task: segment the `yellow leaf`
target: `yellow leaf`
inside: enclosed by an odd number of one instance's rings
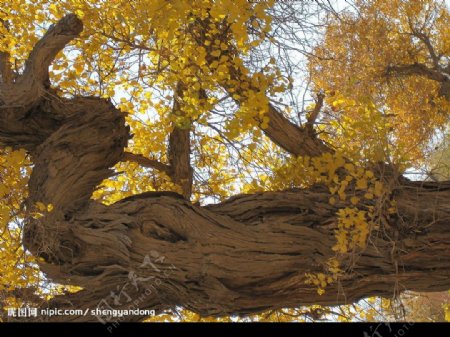
[[[358,179],[356,183],[356,188],[362,190],[367,189],[367,180],[363,178],[364,179]]]
[[[371,200],[373,199],[373,194],[371,193],[366,193],[364,196],[366,199]]]
[[[220,50],[216,50],[212,52],[211,51],[211,55],[214,57],[219,57],[221,55],[221,51]]]
[[[42,212],[47,210],[47,207],[41,202],[37,202],[36,205],[37,208]]]
[[[77,75],[81,74],[84,69],[84,65],[80,63],[75,63],[74,66],[75,71]]]
[[[383,184],[381,182],[377,181],[376,180],[374,190],[374,194],[377,196],[381,196],[383,193]]]

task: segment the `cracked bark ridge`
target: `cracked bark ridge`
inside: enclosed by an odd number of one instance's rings
[[[123,114],[105,99],[80,97],[66,99],[32,90],[21,94],[26,105],[15,99],[22,108],[6,108],[4,103],[14,101],[15,90],[3,91],[2,85],[0,111],[0,144],[26,149],[31,155],[34,165],[29,184],[28,207],[38,201],[54,204],[54,210],[41,219],[24,218],[24,245],[35,255],[43,258],[38,265],[52,281],[84,287],[79,293],[61,295],[40,305],[44,307],[74,309],[92,309],[106,304],[115,309],[129,309],[135,302],[140,309],[153,309],[158,312],[180,306],[204,315],[252,314],[267,310],[313,304],[334,305],[349,303],[368,296],[391,296],[395,290],[440,291],[450,289],[450,203],[450,183],[423,183],[404,181],[396,187],[393,196],[398,206],[398,215],[380,215],[390,226],[373,230],[368,247],[353,259],[348,258],[351,269],[319,297],[314,287],[305,284],[305,273],[323,272],[325,262],[336,254],[331,248],[335,244],[336,211],[345,204],[330,205],[328,188],[323,186],[236,196],[220,204],[201,207],[170,193],[147,193],[124,199],[108,207],[89,198],[100,181],[112,175],[111,167],[123,158],[129,135]],[[82,23],[72,15],[58,22],[35,48],[33,60],[47,60],[73,38]],[[51,320],[97,321],[97,316],[53,316]],[[23,77],[13,84],[22,87],[45,87],[45,83],[35,83],[37,78],[33,76],[32,84],[25,86]],[[46,82],[45,70],[40,69],[40,80]],[[315,149],[306,144],[306,149],[298,152],[309,153]],[[142,320],[141,316],[127,316],[127,320]],[[38,67],[30,61],[30,69]]]

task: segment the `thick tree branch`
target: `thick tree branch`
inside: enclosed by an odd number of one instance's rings
[[[262,129],[265,135],[269,137],[273,142],[288,152],[294,155],[309,156],[317,156],[325,152],[334,152],[317,137],[311,128],[301,127],[293,123],[286,117],[273,105],[269,103],[267,109],[265,116],[269,118],[268,127]],[[249,84],[248,90],[253,90],[258,91],[258,88],[254,88],[251,84],[252,82],[250,77],[240,71],[238,67],[228,66],[228,73],[231,80],[238,83],[245,82]],[[237,93],[241,98],[234,100],[239,106],[245,98],[244,90],[239,86],[231,85],[227,83],[221,83],[225,90],[232,96]],[[228,50],[222,50],[221,54],[232,59],[239,52],[230,44],[228,44]],[[197,34],[193,33],[199,46],[204,46],[205,34]],[[210,65],[215,61],[219,61],[221,57],[215,57],[208,53],[206,60]],[[202,23],[206,27],[212,23],[206,18]],[[219,31],[224,29],[218,26]],[[217,36],[217,38],[223,38],[223,36]],[[222,35],[226,35],[225,31]],[[262,121],[258,120],[259,124]]]
[[[158,160],[150,159],[142,155],[128,152],[124,152],[124,154],[122,160],[125,161],[134,162],[138,164],[143,167],[155,169],[165,173],[169,176],[171,176],[172,171],[170,166],[166,164],[159,162]]]
[[[396,75],[401,76],[406,76],[415,75],[422,76],[440,83],[439,95],[450,101],[450,73],[449,69],[441,69],[439,66],[438,70],[432,69],[423,64],[415,63],[414,64],[406,65],[389,66],[386,70],[387,77],[388,76]]]
[[[190,123],[182,123],[182,125],[173,122],[173,129],[169,136],[169,143],[168,154],[171,170],[172,168],[171,177],[173,182],[181,186],[182,190],[182,195],[189,201],[192,192],[193,174],[193,169],[190,163],[190,155],[191,151],[190,144]],[[174,101],[172,110],[172,114],[182,118],[186,118],[182,110],[182,105],[181,101],[183,96],[184,86],[180,81],[177,85],[174,95]]]
[[[449,76],[440,71],[432,69],[423,64],[417,63],[406,65],[395,65],[387,67],[387,75],[393,75],[393,74],[402,76],[417,75],[423,76],[432,80],[440,82],[449,81]]]
[[[251,314],[267,310],[313,304],[331,305],[350,303],[369,295],[391,296],[396,291],[407,289],[426,291],[448,290],[450,277],[448,247],[450,211],[448,203],[450,182],[441,184],[429,183],[421,184],[413,183],[400,187],[396,193],[400,218],[390,218],[390,227],[373,228],[372,241],[365,250],[358,253],[355,262],[350,255],[343,265],[352,268],[336,282],[328,286],[324,295],[318,297],[315,286],[307,285],[305,274],[323,272],[328,258],[337,257],[331,248],[335,241],[335,212],[344,205],[331,205],[327,202],[330,195],[326,187],[316,186],[310,189],[263,193],[237,196],[223,203],[202,208],[194,206],[182,199],[162,196],[120,201],[112,206],[95,205],[86,213],[75,215],[70,222],[78,247],[55,267],[42,262],[42,267],[55,279],[67,280],[87,288],[82,293],[60,298],[49,305],[58,307],[95,308],[104,298],[114,309],[126,308],[126,296],[122,297],[121,304],[115,305],[109,295],[112,290],[126,286],[126,293],[133,300],[141,297],[148,288],[153,293],[140,302],[140,308],[163,310],[179,305],[203,315]],[[146,256],[165,256],[162,264],[152,259],[153,267],[141,268]],[[132,285],[131,271],[139,276],[137,288]],[[91,316],[70,318],[78,320],[96,320]],[[62,237],[70,229],[60,226],[59,232]],[[153,277],[161,279],[159,287],[153,283]],[[126,317],[132,321],[140,317]]]
[[[14,74],[12,70],[11,65],[9,61],[9,54],[5,52],[0,52],[0,83],[9,84],[12,82]]]
[[[77,98],[67,101],[60,107],[72,112],[71,116],[38,147],[31,153],[35,168],[30,176],[29,188],[35,190],[34,194],[30,195],[29,202],[41,202],[55,205],[55,209],[67,214],[87,204],[90,196],[99,183],[113,174],[110,168],[121,159],[129,137],[129,128],[124,125],[125,114],[119,111],[108,101],[96,98]],[[64,167],[64,174],[56,174]],[[99,140],[93,144],[92,139]],[[53,179],[48,179],[49,174]]]
[[[307,129],[299,126],[291,122],[271,104],[269,104],[267,115],[269,119],[269,127],[262,130],[271,140],[291,154],[298,156],[318,156],[326,152],[331,152],[333,151],[314,135],[307,131]]]
[[[323,106],[325,95],[322,91],[320,91],[317,96],[317,100],[313,110],[311,112],[307,119],[306,128],[311,132],[315,131],[314,130],[314,124],[319,115],[320,112]]]
[[[129,137],[124,115],[109,102],[98,98],[77,98],[70,100],[49,96],[46,101],[26,112],[22,121],[0,125],[0,143],[26,148],[31,154],[34,165],[30,180],[27,206],[31,208],[38,201],[54,204],[54,210],[40,219],[24,218],[24,246],[36,256],[41,269],[52,281],[84,287],[82,292],[59,297],[49,302],[49,306],[61,308],[92,309],[105,303],[114,309],[123,309],[137,301],[137,307],[161,310],[181,306],[206,316],[257,313],[267,310],[313,304],[336,305],[375,295],[391,296],[395,291],[406,289],[421,291],[447,290],[450,286],[450,257],[448,253],[450,238],[450,182],[436,183],[397,182],[392,197],[397,205],[398,214],[376,214],[377,226],[371,226],[371,236],[367,246],[354,254],[338,255],[346,272],[326,288],[326,293],[318,297],[316,287],[306,284],[306,273],[323,273],[330,258],[338,256],[332,248],[336,242],[337,210],[349,205],[340,200],[333,206],[329,202],[331,195],[327,187],[318,185],[308,188],[237,196],[221,204],[205,207],[194,206],[187,200],[175,196],[148,193],[125,199],[107,206],[90,199],[92,192],[101,181],[111,175],[111,167],[124,158],[123,150]],[[306,130],[289,123],[278,111],[273,110],[274,120],[280,128],[292,125],[294,137],[301,145],[285,143],[293,136],[289,133],[279,141],[295,153],[314,155],[322,151]],[[366,200],[358,204],[359,209],[374,207],[376,200]],[[37,136],[24,126],[32,123],[41,126],[35,129]],[[72,318],[76,320],[97,320],[94,316]],[[143,317],[126,317],[131,321]]]
[[[269,102],[265,116],[269,118],[268,128],[262,128],[262,130],[272,141],[285,150],[290,153],[297,156],[318,156],[325,152],[332,152],[332,150],[317,138],[315,134],[306,128],[298,126],[287,119],[279,110]],[[231,79],[238,82],[245,81],[248,83],[252,83],[250,78],[246,75],[242,74],[239,70],[233,67],[229,67],[228,69]],[[245,97],[244,90],[238,87],[225,86],[225,89],[229,92],[231,96],[236,92],[241,98],[241,99]],[[250,89],[258,90],[259,89],[250,87]],[[240,104],[240,100],[235,101]]]
[[[38,42],[33,49],[25,65],[25,69],[23,75],[22,74],[23,81],[36,81],[40,83],[44,83],[48,81],[48,69],[56,56],[65,46],[82,32],[83,28],[82,22],[73,14],[68,14],[54,25],[52,25],[45,35]]]
[[[439,61],[440,63],[440,57],[437,55],[429,37],[429,36],[421,32],[414,31],[413,34],[421,40],[425,45],[428,50],[430,56],[434,67],[434,69],[439,70],[440,68]]]
[[[47,92],[49,86],[48,79],[48,68],[58,52],[62,50],[65,46],[69,42],[79,35],[82,30],[82,22],[75,15],[71,14],[61,19],[57,24],[53,25],[34,47],[25,65],[24,73],[12,84],[8,84],[4,83],[0,84],[0,101],[4,109],[11,108],[15,108],[14,118],[19,118],[29,111],[32,106],[36,105]]]

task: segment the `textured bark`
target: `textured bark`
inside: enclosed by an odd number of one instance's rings
[[[123,161],[127,161],[134,162],[138,164],[143,167],[151,168],[164,172],[169,176],[171,175],[172,171],[171,166],[160,162],[157,160],[151,159],[139,154],[129,153],[131,152],[125,152],[122,158]]]
[[[13,77],[13,74],[9,60],[9,56],[8,54],[4,52],[0,52],[0,75],[1,73],[0,83],[10,83]]]
[[[189,200],[192,192],[193,174],[193,168],[191,167],[190,158],[191,151],[190,144],[190,123],[186,126],[180,126],[173,122],[173,129],[169,136],[169,142],[168,155],[171,168],[171,172],[170,176],[175,184],[178,184],[181,188],[183,196]],[[185,89],[185,85],[180,82],[177,86],[175,94],[172,112],[173,115],[182,117],[185,115],[183,111],[180,102],[182,100]]]
[[[60,99],[52,95],[37,95],[35,90],[29,90],[23,108],[0,109],[0,144],[27,149],[35,163],[29,184],[28,208],[38,201],[53,204],[54,210],[41,219],[25,218],[24,245],[34,254],[43,258],[39,265],[52,281],[84,287],[82,291],[57,297],[41,306],[75,309],[95,308],[105,300],[115,309],[126,309],[135,303],[141,309],[165,310],[179,305],[203,315],[250,314],[272,309],[312,304],[333,305],[353,302],[361,298],[374,295],[391,296],[396,290],[441,291],[450,289],[450,182],[436,183],[417,183],[399,180],[392,195],[398,206],[398,215],[378,215],[383,226],[373,229],[368,247],[355,256],[343,259],[349,270],[320,297],[313,286],[305,284],[305,273],[323,272],[326,261],[336,254],[331,248],[334,244],[335,214],[344,204],[329,205],[329,190],[321,185],[312,188],[236,196],[218,205],[199,207],[173,193],[147,193],[126,198],[108,207],[90,199],[92,192],[101,181],[113,174],[111,167],[124,158],[123,150],[130,136],[123,114],[109,102],[99,98]],[[74,16],[68,16],[52,28],[58,32],[67,32],[66,26],[80,27],[82,23]],[[88,321],[98,319],[90,315],[56,317],[52,319]],[[114,304],[110,293],[125,290],[119,301]],[[140,320],[141,316],[127,316],[127,320]],[[6,90],[0,96],[8,99]],[[20,79],[15,85],[23,85]]]

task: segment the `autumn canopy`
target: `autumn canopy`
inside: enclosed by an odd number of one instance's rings
[[[450,79],[450,11],[445,2],[437,0],[400,1],[395,0],[313,1],[181,0],[0,0],[0,271],[0,321],[15,320],[9,309],[29,306],[40,309],[150,309],[158,315],[151,320],[247,319],[290,320],[320,319],[367,320],[383,319],[379,313],[408,293],[444,292],[450,290],[450,188],[449,153]],[[30,317],[26,320],[111,321],[109,315],[75,314],[66,316]],[[148,314],[127,315],[126,320],[136,321],[148,319]]]

